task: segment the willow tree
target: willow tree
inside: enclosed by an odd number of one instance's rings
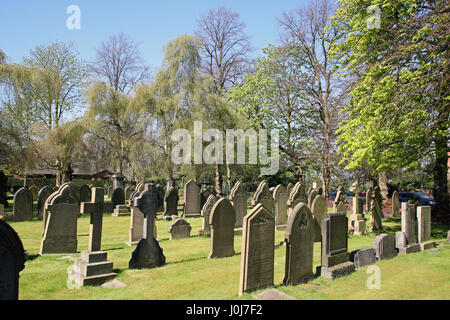
[[[344,110],[345,119],[339,131],[340,151],[349,168],[364,166],[374,168],[374,173],[395,168],[417,167],[419,163],[428,159],[434,162],[434,185],[433,192],[436,203],[434,216],[448,220],[449,206],[447,175],[449,126],[448,89],[449,51],[448,22],[450,18],[449,4],[445,1],[420,1],[416,0],[380,1],[377,6],[371,6],[372,1],[340,0],[341,7],[333,17],[332,25],[339,28],[341,35],[334,48],[337,57],[341,59],[340,67],[348,73],[355,74],[358,78],[353,85],[348,106]]]

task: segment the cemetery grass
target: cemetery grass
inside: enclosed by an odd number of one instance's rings
[[[128,262],[135,247],[129,247],[124,243],[128,240],[129,216],[113,217],[109,214],[105,214],[103,224],[102,249],[107,252],[109,261],[113,261],[117,279],[127,285],[123,288],[115,289],[96,287],[83,287],[79,289],[69,289],[67,285],[67,270],[74,264],[70,259],[79,257],[79,251],[87,250],[89,227],[89,216],[83,216],[78,221],[78,254],[67,254],[38,256],[42,231],[42,221],[9,222],[18,233],[29,256],[25,269],[20,273],[19,299],[66,300],[76,299],[91,300],[119,300],[136,299],[167,300],[216,300],[253,299],[260,290],[238,296],[241,244],[242,236],[235,236],[235,255],[229,258],[207,259],[210,249],[210,238],[196,236],[202,225],[202,218],[187,218],[192,227],[191,238],[170,240],[168,230],[171,221],[157,220],[157,235],[166,258],[166,264],[162,267],[152,269],[132,270],[128,269]],[[450,244],[446,243],[445,239],[448,226],[433,224],[432,238],[440,243],[437,248],[418,253],[400,256],[390,260],[378,261],[374,264],[380,269],[381,289],[367,289],[367,280],[372,274],[367,274],[368,266],[358,269],[349,276],[333,280],[318,277],[307,283],[294,286],[283,286],[285,259],[285,247],[281,244],[275,251],[275,274],[274,283],[276,288],[297,299],[449,299],[450,285]],[[376,233],[368,236],[349,236],[349,251],[372,246]],[[382,221],[386,232],[395,234],[400,228],[400,217]],[[314,243],[314,269],[320,265],[320,243]],[[276,231],[276,243],[280,244],[284,238],[284,231]]]

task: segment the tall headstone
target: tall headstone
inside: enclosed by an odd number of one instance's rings
[[[2,219],[0,219],[0,300],[18,300],[19,286],[19,274],[25,267],[25,251],[21,240],[18,235],[12,227]]]
[[[91,188],[86,184],[82,185],[79,190],[80,196],[80,203],[83,202],[89,202],[91,198]]]
[[[348,242],[347,236],[348,220],[345,213],[335,213],[333,214],[327,214],[325,218],[322,221],[322,241],[321,260],[320,275],[326,278],[333,279],[347,275],[354,271],[355,265],[349,261]]]
[[[31,191],[25,187],[22,187],[15,193],[13,203],[13,221],[15,222],[28,221],[32,221],[33,209],[33,197]]]
[[[305,203],[298,203],[289,216],[285,235],[286,251],[285,276],[283,282],[284,285],[296,285],[300,283],[306,282],[313,278],[313,254],[314,242],[315,224],[314,219],[308,207]]]
[[[173,187],[169,187],[164,197],[164,209],[163,216],[169,217],[173,215],[178,215],[178,200],[179,198],[177,189]]]
[[[102,224],[103,218],[104,192],[104,188],[99,188],[93,187],[91,194],[91,202],[82,202],[80,206],[81,213],[86,214],[90,214],[90,230],[89,234],[88,251],[81,251],[81,258],[75,260],[73,271],[69,275],[69,279],[79,286],[90,285],[99,285],[115,277],[116,273],[113,272],[113,264],[111,261],[107,261],[107,252],[101,250]]]
[[[422,251],[431,248],[435,248],[435,242],[431,240],[431,206],[418,206],[417,209],[418,233],[418,241],[420,245]]]
[[[186,217],[193,216],[200,216],[200,189],[198,185],[195,181],[191,179],[185,184],[184,191],[184,202],[185,204],[184,209],[184,213]]]
[[[287,206],[288,194],[286,188],[282,185],[281,184],[276,187],[275,188],[273,192],[274,206],[274,210],[275,222],[276,226],[283,226],[287,224],[287,218],[288,220],[287,211]]]
[[[269,191],[269,187],[266,181],[262,181],[257,188],[257,189],[254,194],[252,200],[252,206],[256,206],[258,203],[262,203],[269,211],[273,213],[273,205],[274,205],[272,193]]]
[[[394,191],[391,198],[392,206],[392,217],[395,217],[400,215],[400,208],[399,195],[397,191]]]
[[[210,235],[210,227],[209,222],[211,211],[213,207],[217,200],[215,195],[210,195],[207,200],[203,207],[202,206],[201,214],[203,218],[202,229],[205,235]]]
[[[78,200],[73,194],[73,190],[69,184],[63,184],[60,189],[48,198],[45,207],[46,214],[44,218],[45,228],[41,244],[40,254],[65,253],[73,253],[77,252],[77,218],[80,211]]]
[[[327,215],[328,211],[326,200],[322,195],[316,195],[316,196],[313,200],[311,205],[310,210],[313,216],[314,232],[314,242],[319,242],[321,241],[321,237],[322,231],[321,232],[322,223],[322,219]]]
[[[398,239],[396,246],[399,250],[399,254],[405,254],[417,252],[421,250],[420,246],[417,242],[416,231],[416,222],[415,205],[410,203],[402,202],[401,205],[402,209],[401,226],[401,231],[396,233],[396,239]]]
[[[211,211],[209,223],[211,231],[211,251],[208,258],[215,258],[228,257],[234,255],[234,229],[236,217],[235,211],[233,206],[229,200],[225,198],[220,198],[214,205]]]
[[[246,292],[270,286],[273,286],[274,278],[274,252],[275,230],[275,220],[272,214],[262,203],[258,203],[252,211],[244,217],[243,224],[242,247],[241,256],[239,296]]]
[[[139,208],[144,214],[144,237],[140,240],[132,254],[129,264],[130,269],[152,268],[161,266],[165,264],[165,257],[162,249],[159,245],[153,234],[154,230],[154,220],[158,209],[162,202],[162,200],[159,195],[154,184],[146,184],[144,190],[135,200],[134,206]]]
[[[247,213],[247,194],[244,188],[242,182],[238,181],[231,190],[229,198],[232,203],[236,213],[236,221],[235,228],[241,228],[243,224],[243,219],[244,217]]]
[[[44,215],[44,211],[45,203],[49,196],[53,193],[52,189],[48,186],[44,186],[39,190],[37,198],[38,214],[38,219],[41,220],[42,220]]]

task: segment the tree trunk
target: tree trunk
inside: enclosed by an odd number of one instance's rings
[[[383,172],[379,172],[378,177],[378,182],[383,200],[384,203],[388,198],[388,182],[387,175],[385,171],[381,171]]]
[[[217,196],[223,197],[222,187],[222,183],[223,181],[221,173],[221,165],[217,164],[215,166],[215,189]]]
[[[433,171],[434,186],[433,187],[433,194],[435,201],[435,208],[433,211],[433,220],[440,221],[440,222],[449,223],[449,213],[450,209],[449,205],[448,184],[448,162],[449,154],[447,144],[447,136],[438,135],[435,139],[436,149],[436,156],[435,165]]]

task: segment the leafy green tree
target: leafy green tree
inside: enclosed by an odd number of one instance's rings
[[[366,166],[373,169],[374,173],[394,168],[416,167],[420,161],[428,158],[433,160],[434,164],[433,176],[434,182],[433,192],[436,203],[435,217],[448,219],[449,203],[447,184],[447,174],[449,123],[449,97],[448,88],[449,48],[448,23],[450,16],[449,4],[445,1],[429,1],[409,0],[381,1],[377,3],[380,15],[376,15],[377,10],[370,1],[340,0],[340,6],[332,20],[332,26],[339,28],[341,38],[333,44],[336,57],[341,59],[340,68],[357,77],[353,85],[348,105],[344,110],[345,119],[339,131],[340,151],[348,168]]]

